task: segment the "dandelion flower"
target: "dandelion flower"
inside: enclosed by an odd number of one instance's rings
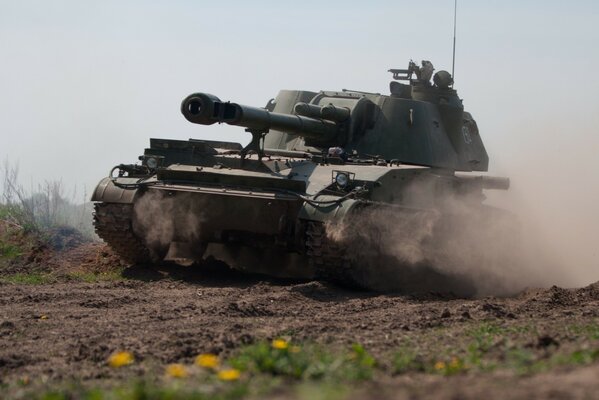
[[[288,348],[289,347],[289,343],[285,340],[281,339],[276,339],[272,341],[272,347],[279,350],[284,350]]]
[[[240,377],[240,371],[236,369],[230,368],[232,369],[224,369],[218,372],[217,376],[219,380],[226,381],[234,381],[239,379]]]
[[[186,367],[184,365],[180,364],[170,364],[166,367],[165,374],[166,375],[173,378],[185,378],[188,376],[188,372]]]
[[[445,369],[446,365],[445,362],[441,361],[437,361],[439,362],[435,363],[434,368],[436,370],[441,370]]]
[[[117,368],[128,365],[132,364],[134,361],[134,357],[132,353],[125,351],[121,351],[113,354],[108,358],[108,363],[110,367]]]
[[[218,356],[208,353],[204,353],[206,354],[201,354],[196,357],[195,360],[195,364],[198,366],[209,369],[215,369],[219,366],[219,361]]]

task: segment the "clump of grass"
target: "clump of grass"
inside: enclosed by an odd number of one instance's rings
[[[11,211],[8,211],[9,207],[0,204],[0,266],[11,262],[17,259],[26,253],[31,244],[24,232],[23,228],[19,225],[12,222],[8,216]]]
[[[9,261],[13,260],[17,258],[22,255],[22,250],[20,247],[10,243],[4,242],[0,237],[0,258]]]
[[[589,339],[595,340],[599,340],[599,323],[595,322],[594,323],[581,325],[577,325],[567,326],[566,331],[571,334],[578,336],[583,336]]]
[[[527,349],[521,348],[515,348],[507,352],[507,366],[515,371],[519,375],[528,375],[547,371],[557,367],[589,365],[599,360],[599,349],[581,349],[566,353],[560,353],[554,354],[548,358],[539,358],[534,353]]]
[[[108,272],[70,272],[65,275],[45,272],[35,272],[19,273],[0,275],[0,283],[11,284],[40,285],[54,283],[65,280],[67,281],[91,283],[104,282],[110,282],[124,280],[121,271],[112,271]]]
[[[593,363],[599,359],[599,349],[581,349],[566,355],[557,355],[552,358],[552,364],[560,366],[561,365],[587,365]]]
[[[354,344],[350,350],[340,354],[334,353],[318,345],[307,345],[299,347],[282,340],[276,340],[271,343],[261,342],[242,349],[239,354],[228,361],[230,365],[244,372],[251,374],[269,374],[294,379],[310,380],[315,379],[332,379],[350,381],[370,379],[373,374],[376,361],[360,344]]]
[[[473,340],[466,346],[466,362],[469,367],[479,370],[493,370],[496,366],[485,359],[486,354],[490,351],[491,348],[497,345],[504,339],[504,335],[507,333],[505,328],[495,324],[488,323],[484,323],[471,328],[468,332],[468,334]]]
[[[56,278],[54,275],[47,273],[37,273],[33,272],[31,273],[18,273],[0,276],[0,282],[8,284],[17,284],[38,285],[51,283],[56,282]]]
[[[427,367],[427,363],[422,356],[418,354],[417,350],[413,348],[406,347],[402,347],[394,354],[392,362],[393,368],[393,372],[396,374],[401,374],[411,372],[422,372],[426,371]]]
[[[66,275],[67,279],[73,281],[90,283],[105,282],[119,281],[124,279],[121,271],[111,271],[109,272],[101,272],[97,273],[93,272],[71,272]]]
[[[505,361],[503,366],[513,370],[519,375],[527,375],[532,373],[539,372],[546,369],[545,360],[541,361],[537,360],[535,355],[531,350],[521,347],[515,347],[506,351]]]

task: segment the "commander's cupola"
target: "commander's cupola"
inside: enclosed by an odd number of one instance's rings
[[[390,82],[390,91],[392,96],[430,102],[435,104],[446,103],[461,104],[456,92],[453,88],[453,79],[450,73],[444,70],[439,71],[433,75],[434,67],[430,61],[422,60],[420,67],[411,60],[407,69],[391,69],[387,71],[392,72],[394,81]],[[407,81],[408,84],[401,83],[397,81]]]

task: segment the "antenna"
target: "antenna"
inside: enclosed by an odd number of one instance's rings
[[[451,87],[453,88],[453,86],[455,82],[455,76],[454,72],[455,68],[455,59],[456,39],[456,30],[457,10],[457,0],[454,0],[454,19],[453,40],[453,46],[452,67],[452,74],[451,72],[452,78],[452,83]]]

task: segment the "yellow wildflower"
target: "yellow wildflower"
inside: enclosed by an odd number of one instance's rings
[[[218,372],[217,376],[219,380],[226,381],[234,381],[239,379],[240,375],[240,371],[236,369],[230,368],[232,369],[224,369]]]
[[[180,364],[170,364],[166,367],[165,374],[165,375],[175,378],[185,378],[188,376],[188,372],[186,367],[184,365]]]
[[[445,362],[441,361],[437,361],[439,362],[435,363],[434,368],[436,370],[442,370],[446,368],[446,366]]]
[[[134,361],[134,357],[132,353],[125,351],[121,351],[112,354],[108,359],[108,363],[110,367],[117,368],[128,365],[132,364]]]
[[[284,350],[288,348],[289,344],[286,340],[280,339],[276,339],[272,341],[272,347],[279,350]]]
[[[195,359],[195,364],[198,366],[209,369],[215,369],[219,366],[219,361],[218,356],[208,353],[198,355]]]

